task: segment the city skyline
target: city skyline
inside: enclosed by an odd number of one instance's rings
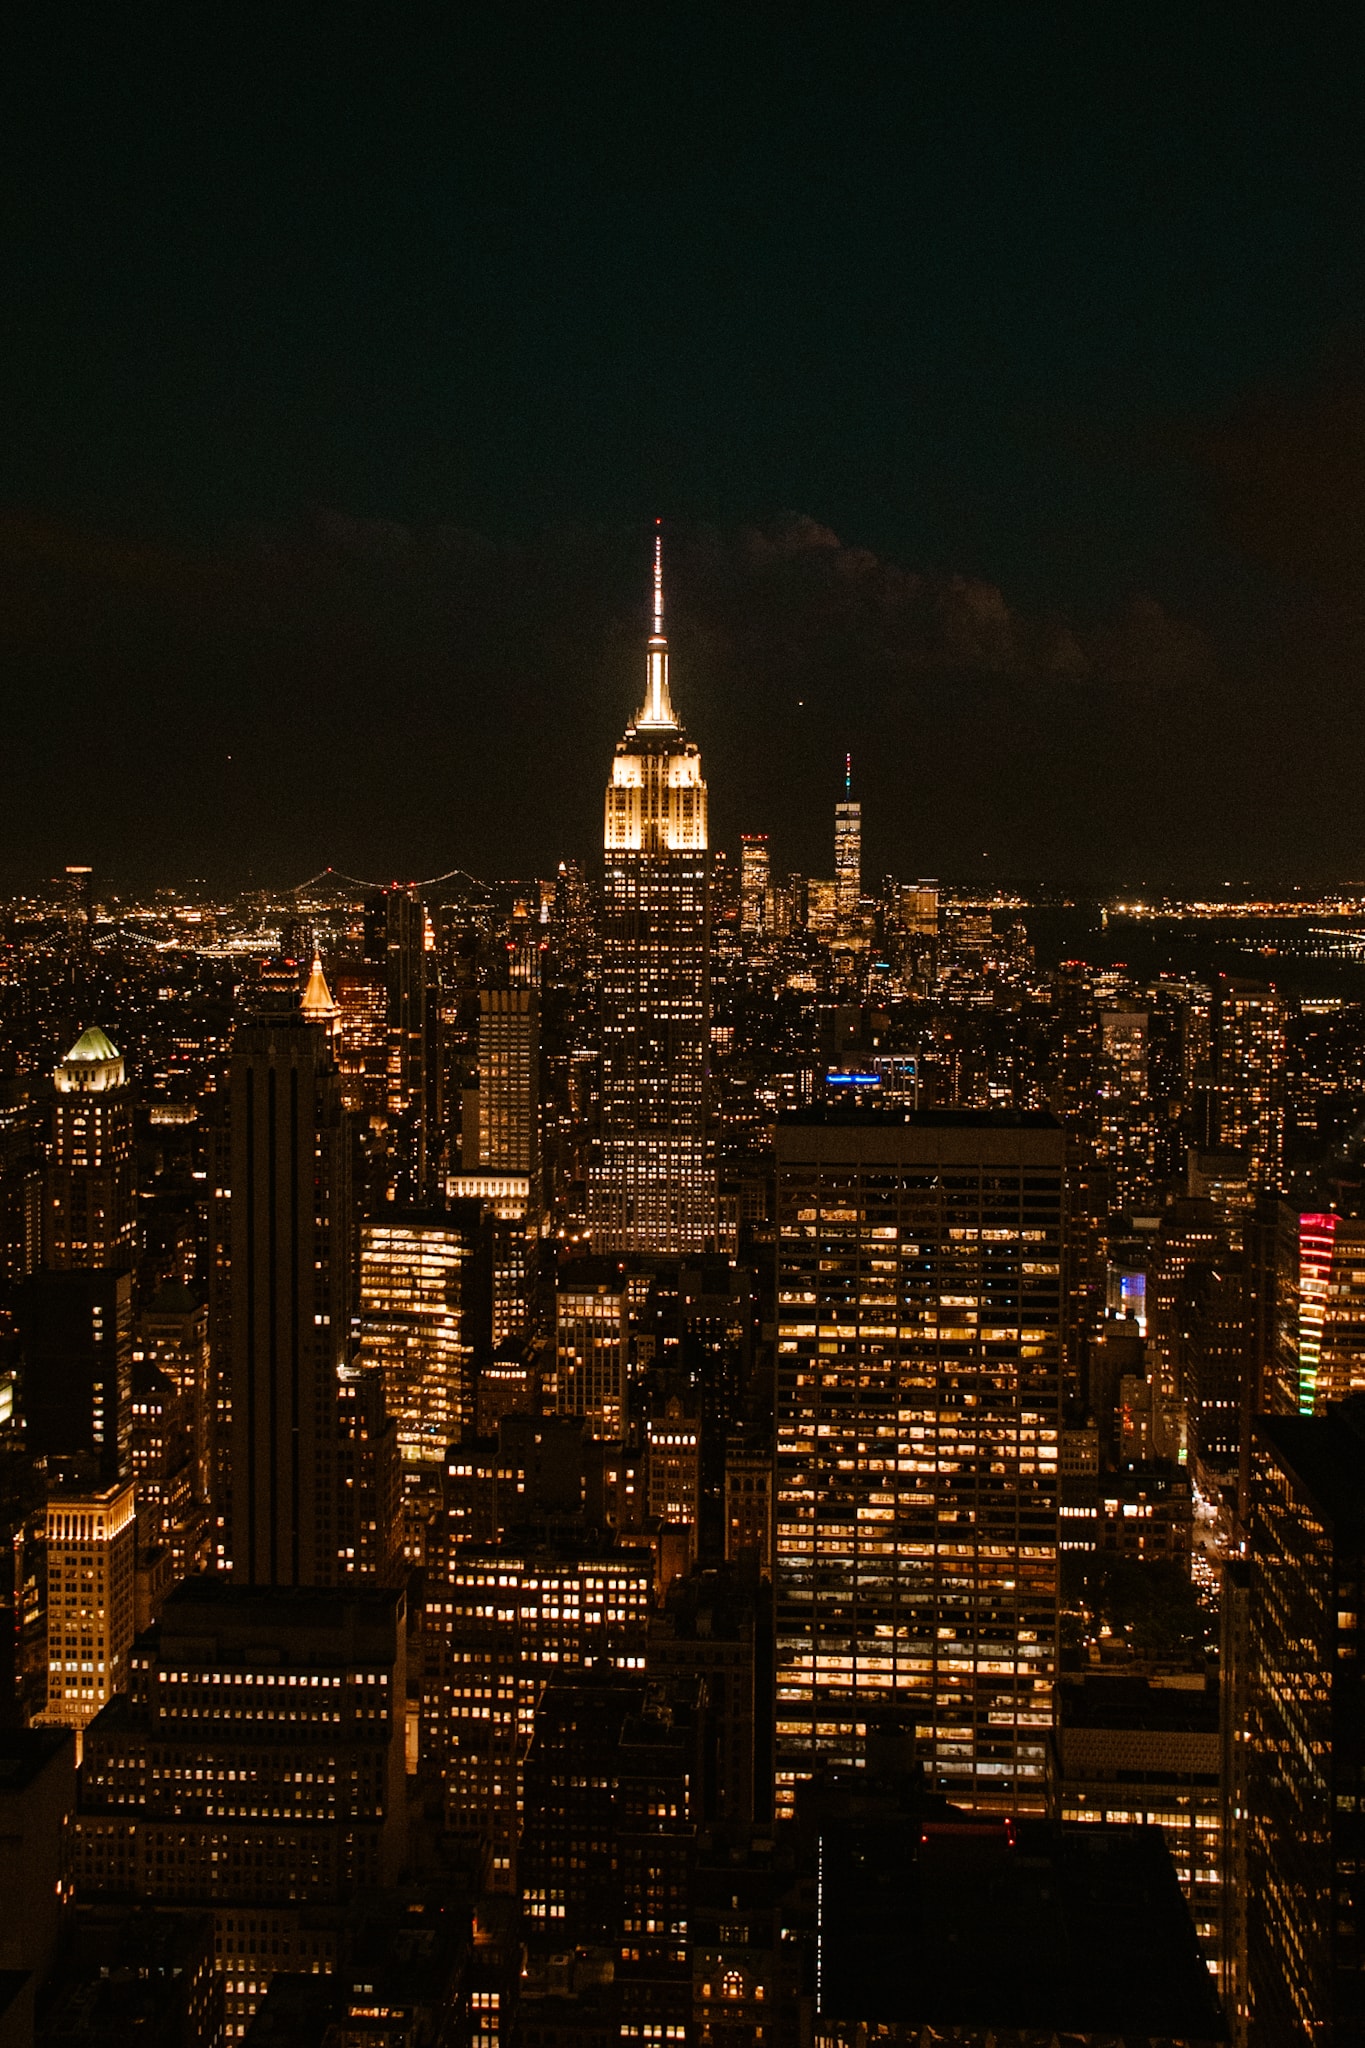
[[[6,778],[0,921],[0,2043],[13,2048],[851,2048],[1064,2041],[1078,2048],[1359,2048],[1365,2037],[1365,692],[1364,19],[1040,6],[746,9],[122,11],[12,25],[0,556]]]

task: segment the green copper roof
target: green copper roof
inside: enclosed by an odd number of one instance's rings
[[[78,1062],[102,1063],[119,1060],[121,1056],[100,1027],[92,1025],[83,1032],[66,1056],[65,1063]]]

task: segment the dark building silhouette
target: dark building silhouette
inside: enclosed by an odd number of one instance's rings
[[[293,1013],[247,1025],[236,1036],[232,1067],[232,1316],[233,1572],[241,1582],[263,1585],[331,1584],[337,1571],[337,1371],[345,1356],[351,1313],[349,1155],[338,1076],[328,1029]]]
[[[1246,1930],[1250,2041],[1258,2048],[1304,2039],[1344,2042],[1360,2040],[1365,2029],[1365,1965],[1361,1921],[1365,1817],[1360,1808],[1365,1751],[1365,1699],[1362,1695],[1359,1625],[1365,1554],[1365,1403],[1354,1400],[1332,1406],[1323,1416],[1260,1418],[1254,1436],[1245,1705],[1247,1872]]]
[[[109,1483],[130,1473],[133,1363],[132,1282],[129,1272],[106,1268],[38,1272],[23,1285],[19,1302],[22,1361],[22,1388],[28,1447],[35,1456],[91,1459],[101,1481]]]

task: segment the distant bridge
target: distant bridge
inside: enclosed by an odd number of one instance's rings
[[[404,886],[397,884],[385,884],[354,876],[329,866],[313,876],[287,889],[283,893],[298,897],[324,884],[347,885],[369,892],[375,892],[386,886]],[[423,880],[411,882],[405,885],[422,891],[457,878],[463,879],[479,890],[488,893],[490,885],[462,868],[456,867],[443,873]]]

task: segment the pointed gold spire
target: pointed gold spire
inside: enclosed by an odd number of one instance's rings
[[[319,952],[315,947],[310,975],[300,1003],[300,1012],[308,1021],[329,1026],[333,1025],[338,1015],[338,1010],[325,977]]]
[[[668,644],[664,632],[661,520],[656,519],[656,529],[653,580],[652,629],[647,648],[647,682],[645,703],[636,720],[636,727],[655,727],[676,728],[678,723],[671,705],[668,683]]]

